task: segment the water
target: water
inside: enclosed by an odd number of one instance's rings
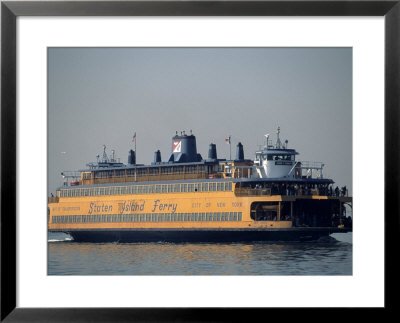
[[[74,243],[69,236],[61,233],[49,233],[48,244],[48,275],[55,275],[304,275],[352,275],[352,233],[332,234],[333,239],[319,242],[289,243],[233,243],[215,244],[205,243],[201,244],[183,243],[179,244],[167,243],[134,243],[130,244],[112,243]]]

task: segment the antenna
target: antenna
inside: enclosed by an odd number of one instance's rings
[[[108,157],[106,153],[106,145],[103,145],[103,162],[107,162],[108,161]]]
[[[264,143],[264,147],[268,148],[268,142],[270,134],[266,134],[264,135],[266,138],[266,146]]]
[[[277,131],[277,135],[276,148],[279,149],[281,148],[281,142],[279,136],[280,132],[280,128],[278,125]]]

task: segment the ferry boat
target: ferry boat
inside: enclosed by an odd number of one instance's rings
[[[239,142],[236,147],[235,159],[217,159],[216,144],[209,144],[208,158],[204,159],[197,151],[195,135],[182,132],[172,137],[171,153],[166,161],[162,161],[160,151],[155,151],[153,163],[147,165],[137,164],[135,150],[129,150],[128,163],[124,164],[115,159],[114,153],[109,157],[104,146],[103,157],[97,156],[97,161],[88,164],[86,169],[74,173],[62,172],[65,179],[64,185],[58,188],[55,196],[50,196],[48,200],[48,231],[53,232],[65,232],[78,242],[211,242],[300,241],[316,240],[334,233],[352,231],[352,216],[346,214],[346,210],[351,208],[352,200],[346,188],[333,189],[334,180],[323,177],[323,163],[296,161],[296,149],[289,149],[287,140],[281,143],[279,126],[275,146],[266,134],[265,144],[256,152],[253,160],[245,159],[243,145]]]

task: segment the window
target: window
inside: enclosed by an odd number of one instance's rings
[[[157,167],[151,167],[153,168],[149,168],[149,173],[154,175],[159,173],[159,168]]]
[[[202,191],[204,192],[208,191],[208,183],[202,183]]]
[[[174,168],[174,172],[177,173],[181,174],[182,172],[183,174],[183,166],[175,166]]]
[[[137,174],[139,175],[143,175],[147,174],[147,168],[137,168]]]
[[[186,166],[186,173],[194,173],[196,170],[196,166],[191,165],[187,165],[189,166]]]

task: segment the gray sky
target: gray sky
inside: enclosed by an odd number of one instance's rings
[[[54,192],[62,184],[61,171],[83,169],[89,161],[96,161],[96,154],[102,155],[104,143],[110,156],[112,148],[123,163],[127,163],[128,151],[133,148],[132,135],[137,132],[137,163],[152,163],[155,150],[160,149],[163,162],[171,152],[171,139],[177,131],[191,131],[196,136],[198,153],[207,158],[209,143],[216,143],[218,158],[229,158],[229,146],[224,140],[228,135],[232,135],[232,156],[234,156],[236,143],[240,141],[244,147],[245,158],[253,159],[255,150],[264,142],[264,134],[269,133],[274,143],[276,138],[276,128],[280,125],[282,141],[288,139],[290,148],[296,149],[299,153],[297,160],[325,162],[324,175],[333,179],[337,185],[352,188],[352,48],[48,48],[48,158],[49,192]]]

